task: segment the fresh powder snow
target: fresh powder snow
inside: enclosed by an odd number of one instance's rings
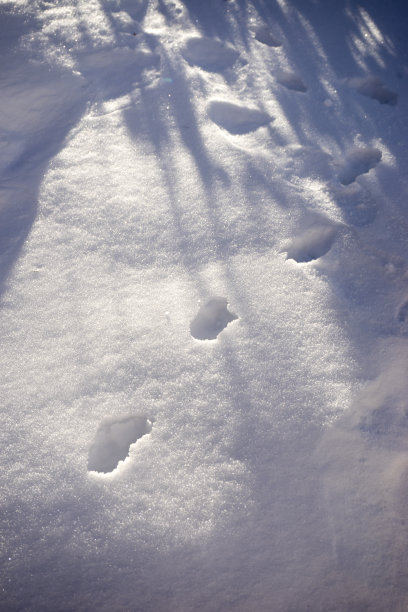
[[[1,525],[0,610],[7,612],[113,611],[158,612],[405,612],[408,608],[408,147],[408,5],[373,0],[0,0],[1,89],[0,141]]]

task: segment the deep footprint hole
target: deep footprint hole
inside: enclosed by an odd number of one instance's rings
[[[214,340],[229,323],[238,319],[238,316],[228,310],[228,303],[227,298],[215,296],[209,299],[199,310],[195,318],[191,321],[190,328],[191,335],[198,340]]]
[[[379,149],[372,147],[358,147],[350,151],[341,165],[342,166],[339,175],[339,180],[344,185],[349,185],[355,181],[357,177],[363,174],[368,173],[371,169],[375,168],[382,158],[382,154]]]
[[[88,461],[88,471],[93,471],[103,473],[110,473],[118,467],[119,462],[125,460],[129,454],[130,446],[142,437],[150,432],[152,428],[152,422],[143,415],[127,415],[119,418],[108,418],[103,420],[98,428],[93,442],[89,450]]]

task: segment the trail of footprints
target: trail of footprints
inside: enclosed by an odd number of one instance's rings
[[[346,222],[357,227],[361,227],[373,221],[377,213],[378,207],[374,197],[355,180],[361,175],[367,173],[381,161],[382,153],[378,148],[361,146],[354,148],[347,152],[343,160],[337,162],[337,177],[341,186],[335,194],[337,204],[342,210]],[[211,100],[207,105],[207,115],[216,125],[234,135],[245,134],[256,130],[271,123],[275,119],[262,110],[257,108],[222,100]],[[234,52],[233,48],[218,41],[207,38],[194,37],[187,41],[182,52],[184,57],[190,64],[199,66],[207,70],[220,72],[233,66],[238,58],[238,53]],[[330,250],[336,238],[337,229],[330,225],[322,223],[309,228],[292,240],[287,247],[287,257],[298,262],[308,262],[323,256]],[[369,97],[383,104],[395,105],[399,96],[385,87],[381,80],[375,77],[368,76],[363,78],[347,79],[347,84],[361,94]],[[276,82],[290,91],[304,94],[309,90],[299,74],[290,70],[278,70],[275,74]],[[270,47],[278,47],[283,45],[265,24],[256,28],[254,35],[255,40]]]
[[[103,419],[98,428],[88,454],[88,471],[103,474],[109,474],[113,472],[128,458],[131,446],[144,436],[152,431],[153,422],[143,415],[127,415],[120,417]],[[192,337],[201,341],[216,340],[219,334],[233,321],[238,319],[237,315],[228,310],[228,299],[218,296],[212,296],[200,307],[197,314],[190,323],[190,332]]]
[[[129,456],[130,446],[152,431],[153,422],[143,415],[126,415],[121,417],[102,420],[88,454],[88,471],[106,474],[111,473]],[[356,226],[362,226],[374,220],[377,210],[376,202],[355,180],[362,174],[367,173],[381,161],[381,150],[371,147],[359,147],[350,150],[338,165],[338,179],[343,188],[337,195],[336,201],[343,211],[346,222]],[[216,125],[234,135],[246,134],[272,122],[274,118],[261,109],[227,101],[214,99],[207,104],[207,115]],[[191,37],[186,42],[181,52],[184,58],[190,65],[199,67],[210,72],[221,72],[233,67],[240,55],[232,46],[208,37]],[[328,222],[323,221],[315,223],[293,238],[286,246],[287,258],[299,262],[309,262],[324,256],[331,248],[338,234],[338,228]],[[219,334],[232,322],[239,318],[236,314],[229,311],[227,298],[213,296],[201,306],[190,324],[190,333],[193,338],[200,341],[216,340]],[[397,105],[398,95],[384,86],[381,80],[373,76],[347,79],[346,84],[362,95],[371,98],[382,104]],[[303,94],[309,90],[296,71],[280,70],[275,73],[276,82],[290,91]],[[273,48],[283,45],[267,26],[261,25],[254,32],[255,41]],[[397,321],[408,332],[408,299],[400,305],[396,314]]]

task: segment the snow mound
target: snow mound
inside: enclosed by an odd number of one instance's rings
[[[130,446],[143,436],[151,431],[152,427],[152,423],[145,416],[139,415],[129,415],[119,418],[110,418],[103,421],[98,428],[94,441],[89,450],[88,465],[88,470],[93,471],[107,473],[111,472],[117,468],[119,462],[125,460],[128,455]]]
[[[214,296],[212,297],[200,308],[198,313],[191,323],[190,326],[191,335],[198,340],[214,340],[227,325],[239,317],[235,314],[230,312],[227,307],[228,303],[227,298]]]
[[[182,50],[182,54],[188,63],[198,66],[208,71],[215,72],[221,71],[233,65],[240,54],[234,48],[221,42],[221,41],[207,37],[191,37],[185,44]]]
[[[242,134],[254,131],[259,128],[273,121],[273,118],[265,112],[258,109],[236,104],[230,102],[218,100],[212,100],[207,107],[207,114],[212,121],[232,134]]]

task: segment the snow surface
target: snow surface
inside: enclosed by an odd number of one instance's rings
[[[175,611],[303,612],[407,610],[408,341],[407,8],[404,3],[369,0],[0,0],[1,53],[0,192],[1,468],[1,611]]]

